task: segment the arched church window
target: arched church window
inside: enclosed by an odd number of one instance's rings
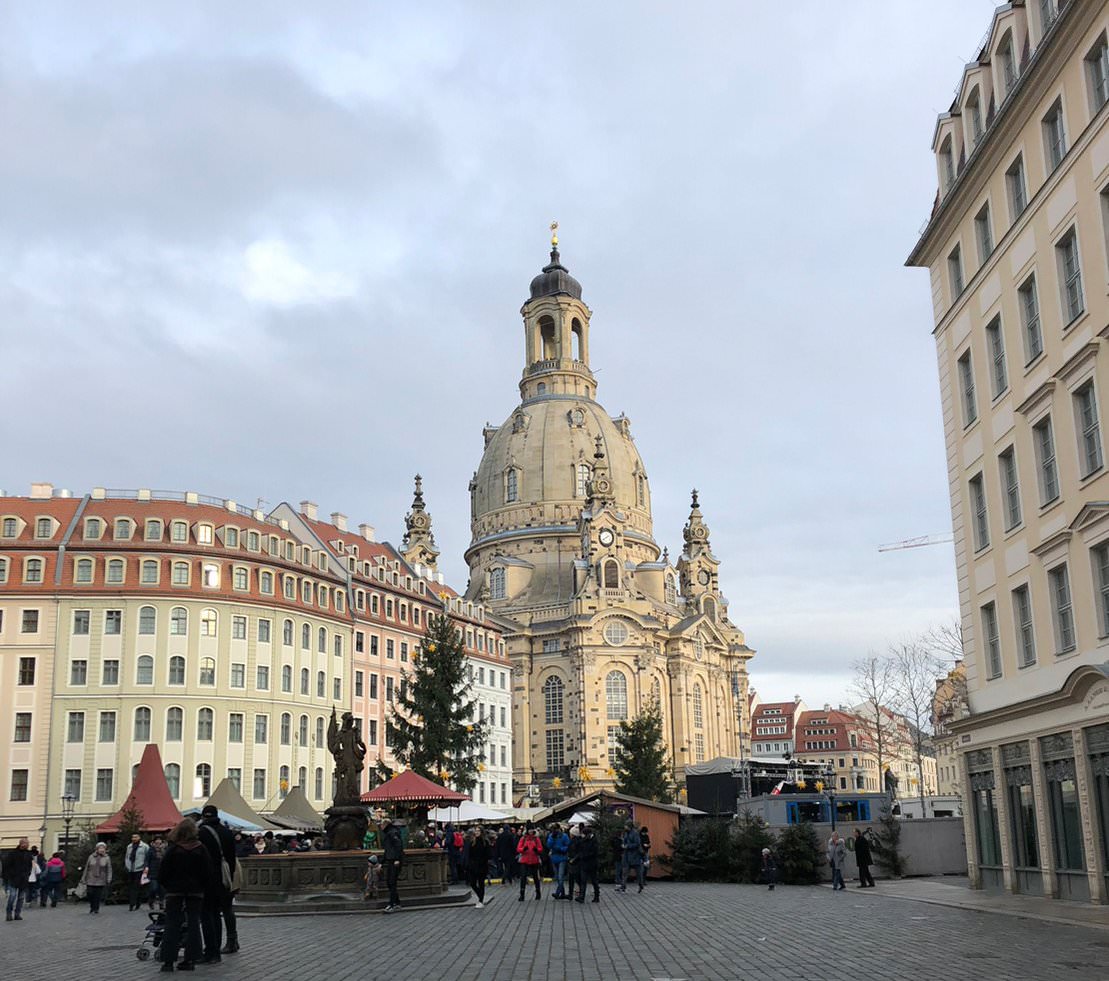
[[[641,473],[637,478],[637,493],[639,506],[645,507],[646,503],[646,479]]]
[[[692,698],[693,708],[693,721],[694,727],[699,729],[703,727],[703,696],[700,684],[696,683],[693,688]]]
[[[503,568],[492,569],[490,576],[490,595],[492,599],[503,599],[506,595],[506,574]]]
[[[607,719],[612,720],[626,720],[628,710],[627,685],[626,676],[621,672],[615,670],[608,673],[606,680],[606,699]]]
[[[587,493],[588,485],[591,478],[591,469],[588,464],[582,463],[577,466],[576,477],[576,484],[575,493],[577,497],[585,497]]]
[[[555,325],[553,319],[548,316],[544,316],[539,320],[542,348],[542,359],[548,360],[557,358],[557,342]]]
[[[540,382],[537,386],[537,394],[541,395],[546,394],[547,387],[545,383]]]
[[[572,322],[572,331],[571,335],[572,351],[572,356],[575,361],[583,361],[583,327],[579,319],[574,318]]]
[[[547,725],[557,725],[562,723],[564,718],[563,710],[564,702],[564,684],[561,679],[556,676],[551,676],[544,682],[543,689],[545,712],[545,721]]]
[[[602,568],[602,583],[604,588],[619,588],[619,570],[617,561],[614,559],[609,559],[604,562]]]
[[[507,470],[505,481],[505,502],[508,503],[518,501],[518,471],[514,468]]]
[[[668,574],[665,579],[665,601],[669,604],[675,605],[677,601],[677,589],[675,579],[673,575]]]
[[[661,687],[659,679],[655,678],[651,683],[650,694],[650,698],[653,704],[661,709]]]

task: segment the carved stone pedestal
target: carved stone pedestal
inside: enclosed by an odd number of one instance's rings
[[[360,850],[368,825],[368,820],[365,808],[360,805],[334,805],[325,810],[325,831],[330,843],[330,850],[339,851]]]

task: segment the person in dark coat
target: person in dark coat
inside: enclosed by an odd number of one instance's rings
[[[399,827],[387,818],[382,823],[383,849],[383,860],[385,868],[386,883],[389,893],[389,900],[384,912],[392,912],[401,908],[398,890],[398,881],[404,857],[403,841]]]
[[[7,892],[6,921],[20,920],[24,901],[34,860],[27,838],[21,838],[17,847],[6,852],[2,862],[2,873]]]
[[[512,884],[516,876],[516,851],[518,840],[510,825],[505,824],[497,837],[495,847],[498,860],[501,868],[502,884]]]
[[[205,896],[204,911],[204,963],[220,963],[222,953],[234,953],[238,951],[237,923],[233,907],[233,891],[223,883],[221,860],[226,862],[229,875],[233,878],[237,867],[234,838],[232,832],[220,823],[218,809],[212,805],[205,805],[201,812],[201,823],[199,827],[199,839],[208,852],[215,873],[212,890]],[[222,935],[225,924],[227,929],[227,944],[221,948]]]
[[[147,856],[146,868],[149,881],[148,900],[148,908],[153,910],[156,902],[161,909],[164,905],[164,892],[161,887],[159,881],[160,866],[166,850],[166,841],[159,835],[154,837]]]
[[[182,928],[187,916],[184,941],[184,958],[176,967],[180,970],[192,970],[203,954],[201,923],[203,906],[206,896],[211,895],[219,874],[215,872],[209,852],[198,839],[197,824],[190,818],[185,818],[169,835],[169,845],[162,859],[159,871],[159,881],[165,893],[166,922],[161,948],[162,972],[173,972],[181,940]]]
[[[770,891],[774,890],[776,884],[778,872],[776,862],[769,847],[762,848],[761,873],[763,881],[767,884]]]
[[[599,866],[599,843],[591,825],[587,824],[582,826],[580,843],[577,851],[579,893],[576,898],[577,903],[584,903],[587,883],[592,885],[593,893],[592,903],[600,903]]]
[[[626,881],[629,876],[635,876],[638,887],[638,892],[642,892],[644,888],[644,880],[642,844],[639,832],[633,821],[628,820],[623,837],[623,855],[624,877],[617,889],[622,892],[626,891]]]
[[[875,882],[870,870],[872,862],[872,855],[870,842],[866,834],[856,827],[854,831],[854,850],[859,874],[860,888],[875,887]]]
[[[492,850],[490,843],[481,828],[475,828],[470,833],[467,844],[466,853],[466,869],[469,886],[474,892],[477,898],[476,908],[484,908],[485,887]]]
[[[611,838],[610,845],[614,867],[614,880],[618,888],[624,887],[625,882],[626,871],[624,860],[624,836],[622,832],[615,832]]]

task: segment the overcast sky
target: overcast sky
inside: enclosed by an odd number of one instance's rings
[[[37,479],[83,492],[93,487],[189,489],[250,503],[313,500],[399,544],[414,472],[421,471],[446,574],[459,588],[467,581],[468,479],[480,460],[484,422],[501,423],[516,405],[524,349],[519,309],[546,254],[549,221],[559,219],[562,254],[593,312],[590,353],[605,408],[628,414],[652,483],[656,540],[678,554],[692,486],[699,487],[732,616],[757,652],[751,677],[765,699],[841,700],[853,658],[954,614],[957,604],[951,546],[880,553],[878,543],[951,530],[927,273],[902,267],[936,191],[930,133],[991,19],[988,0],[799,0],[793,3],[267,3],[113,4],[0,4],[0,374],[5,382],[0,487],[21,494]]]

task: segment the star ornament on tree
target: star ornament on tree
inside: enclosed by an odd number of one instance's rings
[[[438,774],[441,781],[446,781],[449,777],[449,773],[445,769],[441,769]]]
[[[821,793],[824,789],[825,784],[821,781],[817,781],[814,785],[816,790]]]
[[[588,768],[585,766],[581,766],[578,771],[579,779],[583,782],[590,782],[591,778]]]
[[[552,786],[556,789],[560,789],[562,785],[561,778],[555,777],[552,781]]]
[[[799,790],[803,790],[807,789],[807,782],[803,779],[798,781],[797,786]]]

